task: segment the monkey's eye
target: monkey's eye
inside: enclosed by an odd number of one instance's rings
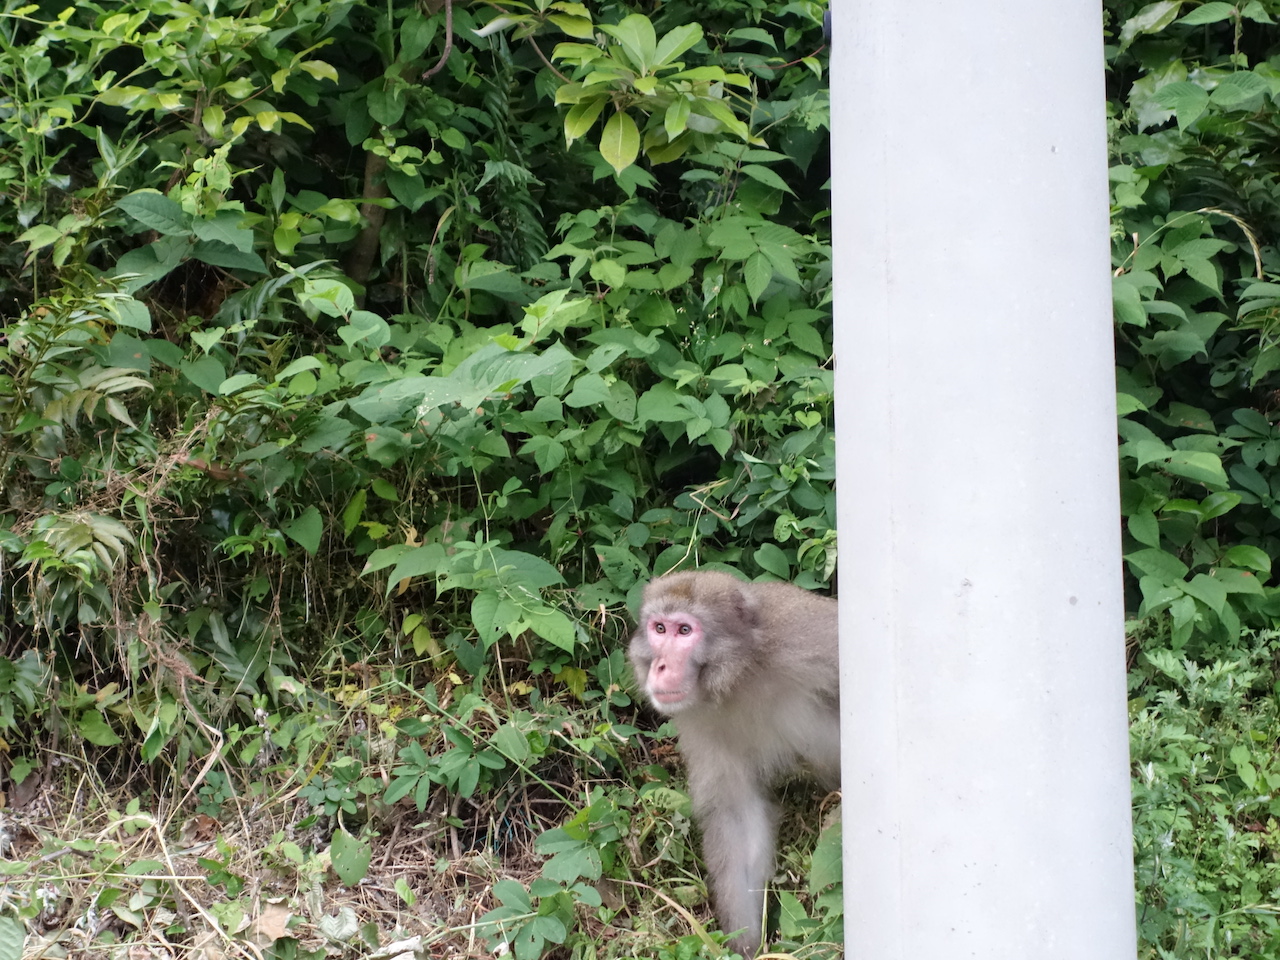
[[[687,624],[681,624],[678,629],[678,633],[681,635],[688,635],[691,631],[691,627]]]
[[[659,623],[655,623],[654,626],[654,631],[657,633],[662,634],[666,632],[665,624]]]

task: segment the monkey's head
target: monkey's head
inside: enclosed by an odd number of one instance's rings
[[[646,587],[629,653],[637,681],[658,711],[671,715],[723,699],[750,669],[758,643],[759,610],[749,585],[723,572],[703,571],[670,574],[650,582]]]

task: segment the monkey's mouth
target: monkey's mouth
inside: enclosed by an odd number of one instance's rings
[[[671,706],[678,705],[686,699],[686,691],[679,689],[674,690],[653,690],[651,695],[656,704],[666,706]]]

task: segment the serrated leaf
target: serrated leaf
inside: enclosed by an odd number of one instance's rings
[[[1177,22],[1186,25],[1199,25],[1217,22],[1231,18],[1235,13],[1235,8],[1232,4],[1215,0],[1215,2],[1208,2],[1196,8],[1190,13],[1180,18]]]
[[[745,175],[769,187],[794,195],[794,192],[778,174],[770,168],[755,164],[742,165],[741,172]]]
[[[1178,81],[1167,84],[1159,89],[1153,99],[1161,106],[1173,111],[1177,119],[1180,131],[1184,131],[1204,114],[1209,102],[1209,94],[1200,86],[1189,81]]]
[[[743,277],[747,287],[747,291],[753,303],[757,302],[773,276],[773,268],[768,259],[764,254],[757,251],[745,260],[743,267]]]
[[[1211,102],[1228,110],[1243,106],[1255,99],[1266,95],[1270,89],[1268,83],[1261,77],[1251,71],[1239,71],[1228,76],[1222,80],[1210,95]]]

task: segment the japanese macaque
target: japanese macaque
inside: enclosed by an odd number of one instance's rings
[[[739,931],[729,945],[750,957],[761,946],[765,890],[772,873],[777,814],[770,786],[779,775],[805,766],[827,787],[838,788],[840,768],[836,601],[785,583],[749,583],[717,571],[671,573],[647,584],[629,651],[637,681],[655,708],[673,717],[686,763],[694,815],[703,833],[703,850],[718,918],[725,931]]]

